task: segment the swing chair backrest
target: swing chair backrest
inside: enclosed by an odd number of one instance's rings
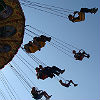
[[[78,13],[80,20],[80,21],[84,21],[85,19],[85,13],[81,12]]]
[[[85,19],[85,13],[81,12],[79,12],[78,15],[79,15],[78,18],[75,19],[74,22],[78,22],[86,20]]]

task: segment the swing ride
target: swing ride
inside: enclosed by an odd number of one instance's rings
[[[50,99],[52,95],[48,95],[45,91],[41,90],[38,89],[32,81],[25,73],[16,62],[12,60],[14,57],[15,55],[25,66],[36,76],[38,80],[40,79],[44,80],[48,78],[55,78],[62,86],[67,87],[72,86],[69,84],[73,84],[75,88],[79,84],[75,84],[72,80],[66,80],[65,78],[61,77],[61,74],[65,73],[65,69],[63,69],[63,70],[55,66],[50,67],[43,62],[34,55],[34,54],[42,51],[48,44],[56,49],[60,51],[72,59],[82,61],[84,57],[85,58],[90,58],[90,54],[88,54],[82,49],[80,49],[73,45],[65,42],[43,31],[38,29],[33,26],[29,25],[25,25],[25,18],[24,13],[21,7],[21,5],[25,6],[26,7],[33,8],[33,9],[52,14],[60,17],[68,19],[73,22],[85,21],[85,15],[86,11],[83,12],[81,11],[77,12],[79,15],[76,19],[75,14],[76,11],[62,8],[60,7],[52,6],[45,4],[40,3],[26,0],[20,0],[20,4],[18,0],[0,0],[0,69],[4,68],[7,65],[9,65],[11,70],[15,74],[18,79],[23,85],[26,90],[33,96],[31,97],[37,100],[41,99],[43,96],[47,99],[46,100]],[[9,85],[5,76],[2,72],[0,72],[1,80],[5,87],[9,88],[10,94],[8,91],[9,97],[10,97],[15,99],[16,100],[16,96],[14,96],[14,91],[16,93],[12,87],[8,87],[10,86]],[[38,65],[40,66],[38,67],[33,67],[22,55],[18,54],[17,53],[20,48],[24,54],[25,53],[32,61],[33,61]],[[31,37],[32,39],[33,40],[29,40],[27,43],[23,44],[23,40],[24,36]],[[0,90],[0,93],[2,97],[6,100],[7,100],[7,98],[4,94],[2,90]],[[93,9],[93,7],[91,13],[95,13],[94,14],[98,11],[98,8]],[[74,16],[71,16],[71,14],[74,14]],[[34,73],[32,69],[34,69],[35,72]],[[77,20],[76,21],[77,18],[81,18]],[[12,92],[11,88],[13,89],[13,92]],[[84,15],[84,19],[83,17]]]

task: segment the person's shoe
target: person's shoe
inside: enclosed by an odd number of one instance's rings
[[[88,54],[87,57],[88,58],[91,56]]]
[[[45,99],[48,100],[50,99],[52,95],[50,96],[49,96]]]
[[[50,42],[51,41],[51,37],[48,37],[48,40],[46,41]]]
[[[98,8],[95,8],[94,11],[94,15],[98,10]]]
[[[90,12],[95,14],[98,10],[98,8],[93,8],[90,10],[92,11]]]
[[[60,73],[63,74],[65,72],[65,68],[64,70],[61,70]]]
[[[74,87],[78,86],[78,84],[74,84]]]

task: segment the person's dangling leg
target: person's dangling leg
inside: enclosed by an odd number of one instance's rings
[[[44,42],[49,41],[50,42],[51,41],[51,37],[47,37],[43,35],[40,36],[42,41]]]
[[[74,84],[74,83],[71,79],[69,82],[70,85],[70,83]]]
[[[61,69],[57,68],[59,67],[53,66],[52,65],[52,69],[56,71],[61,71]]]
[[[46,41],[50,42],[51,41],[51,37],[46,37]]]
[[[71,79],[69,82],[70,85],[71,83],[75,86],[77,86],[79,84],[75,84]]]
[[[83,55],[88,58],[91,56],[88,54]]]
[[[42,42],[46,42],[46,36],[42,35],[40,37]]]
[[[90,14],[94,13],[95,14],[98,10],[98,8],[90,8],[92,9],[85,8],[81,8],[80,12],[88,13],[92,13]]]
[[[46,99],[48,99],[53,95],[50,96],[44,91],[43,90],[43,94]]]
[[[62,70],[55,66],[52,66],[52,70],[55,72],[62,73],[60,74],[64,73],[65,70]]]
[[[91,9],[85,8],[81,8],[80,12],[88,13],[91,12]]]

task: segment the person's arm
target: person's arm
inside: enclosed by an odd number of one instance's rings
[[[73,16],[74,18],[75,14],[79,13],[79,11],[74,11],[74,14]]]
[[[85,51],[82,49],[78,50],[81,51]]]
[[[79,53],[85,53],[85,52],[82,48],[81,50],[80,48]]]
[[[80,49],[78,53],[81,53],[82,49]]]

